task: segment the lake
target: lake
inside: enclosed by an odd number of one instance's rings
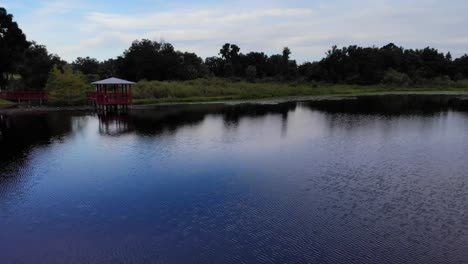
[[[0,115],[0,263],[401,263],[466,263],[468,256],[468,102],[449,95],[388,95],[362,97],[339,100],[249,104],[207,104],[157,106],[132,110],[125,114],[99,114],[91,112],[57,111],[27,113],[9,112]]]

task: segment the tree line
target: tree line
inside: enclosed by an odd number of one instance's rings
[[[383,83],[403,85],[419,84],[436,79],[453,80],[468,79],[468,54],[454,60],[450,53],[445,54],[433,48],[415,49],[407,49],[391,44],[380,47],[366,47],[352,46],[340,48],[333,46],[320,61],[299,64],[291,58],[291,50],[286,47],[278,54],[268,55],[263,52],[242,53],[239,45],[227,43],[221,47],[217,56],[209,57],[204,60],[195,53],[177,51],[172,44],[144,39],[135,41],[119,57],[102,61],[89,57],[80,57],[69,64],[58,56],[50,53],[45,46],[29,41],[11,15],[4,8],[0,8],[0,88],[28,90],[40,90],[45,88],[49,76],[55,65],[62,71],[67,67],[86,76],[89,81],[116,76],[133,81],[148,80],[187,80],[216,77],[234,79],[281,81],[307,81],[369,85]]]

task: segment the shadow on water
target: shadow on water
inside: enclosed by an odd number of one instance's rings
[[[451,95],[387,95],[383,96],[369,96],[353,97],[348,99],[295,102],[289,102],[277,104],[244,104],[228,105],[224,104],[172,105],[156,106],[132,110],[124,114],[97,114],[99,122],[98,130],[99,134],[107,136],[118,136],[131,133],[147,136],[155,136],[166,133],[172,134],[182,127],[200,124],[209,116],[222,118],[225,127],[230,128],[236,127],[242,118],[263,118],[269,115],[280,115],[282,119],[282,129],[286,131],[288,113],[294,112],[299,104],[304,107],[313,111],[320,111],[328,114],[330,126],[334,123],[334,114],[357,114],[390,116],[395,115],[432,115],[451,110],[462,111],[468,111],[468,100]],[[36,146],[47,145],[54,141],[58,141],[80,128],[79,123],[80,117],[89,116],[89,113],[65,112],[52,112],[48,113],[35,113],[4,115],[0,115],[0,163],[4,172],[8,171],[10,162],[18,164],[18,160],[26,161],[31,150]]]
[[[147,136],[153,136],[165,133],[172,134],[182,127],[200,124],[208,116],[221,117],[225,126],[229,128],[237,127],[241,118],[262,118],[268,115],[281,115],[283,123],[283,130],[286,130],[288,113],[296,110],[298,104],[313,111],[320,111],[328,114],[332,120],[335,114],[358,114],[382,116],[421,115],[434,115],[452,110],[459,111],[468,111],[468,100],[451,95],[385,95],[383,96],[368,96],[352,97],[347,99],[333,100],[308,101],[299,103],[291,102],[276,104],[238,104],[234,105],[216,104],[186,105],[172,105],[156,106],[133,110],[125,114],[99,114],[99,134],[109,136],[117,136],[129,133],[134,133]],[[330,123],[335,122],[330,119]]]
[[[48,145],[55,141],[61,141],[69,134],[80,127],[79,122],[76,122],[78,116],[84,114],[51,112],[51,113],[28,114],[10,115],[0,115],[0,167],[2,170],[0,177],[11,176],[16,174],[18,169],[24,166],[34,148]]]
[[[235,105],[215,104],[189,105],[175,105],[157,106],[133,110],[125,114],[98,114],[99,124],[98,130],[101,135],[114,136],[130,133],[149,136],[176,132],[180,127],[196,125],[204,121],[207,116],[214,116],[222,118],[226,127],[236,127],[242,118],[260,118],[270,115],[281,115],[285,125],[290,111],[294,111],[299,103],[293,102],[277,104],[239,104]],[[383,96],[364,96],[338,100],[307,101],[299,104],[311,110],[316,110],[327,113],[381,115],[407,115],[411,114],[426,115],[432,115],[451,110],[462,111],[468,111],[468,100],[450,95],[387,95]],[[0,115],[0,150],[0,165],[10,161],[16,161],[27,156],[29,152],[34,146],[50,144],[52,139],[59,140],[74,130],[73,125],[77,117],[88,115],[84,113],[60,112],[53,112],[49,113],[12,115]]]
[[[214,104],[198,105],[181,105],[159,106],[135,110],[125,114],[102,114],[98,115],[99,121],[99,131],[101,135],[116,136],[134,132],[141,135],[152,136],[167,133],[173,133],[182,127],[187,126],[196,125],[204,121],[207,116],[221,116],[226,127],[236,127],[242,118],[261,118],[270,115],[281,115],[283,120],[287,121],[288,112],[296,110],[297,103],[293,102],[288,103],[265,105],[248,104],[234,105]]]
[[[372,115],[376,114],[385,115],[406,115],[411,114],[430,115],[451,110],[462,111],[468,111],[468,100],[459,96],[449,95],[393,95],[365,96],[351,97],[347,99],[333,100],[311,101],[305,102],[304,105],[312,109],[319,110],[323,112],[332,113],[355,114],[365,114]]]
[[[144,136],[155,136],[163,134],[172,134],[182,127],[196,125],[202,122],[208,116],[221,116],[226,127],[235,127],[243,117],[260,118],[270,115],[281,115],[285,123],[289,111],[293,111],[296,107],[296,103],[292,102],[275,105],[257,105],[249,104],[235,105],[213,104],[191,105],[178,105],[158,106],[135,110],[127,113],[100,113],[96,115],[99,122],[98,129],[99,135],[110,136],[119,136],[133,133]],[[79,131],[86,121],[81,119],[91,113],[75,112],[52,112],[48,113],[30,113],[6,115],[0,115],[0,154],[0,165],[1,169],[0,178],[17,176],[20,168],[24,168],[30,157],[31,151],[38,147],[50,145],[51,143],[63,141],[68,136]]]

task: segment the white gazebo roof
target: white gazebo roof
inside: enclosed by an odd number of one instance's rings
[[[113,77],[110,78],[94,82],[91,84],[113,85],[117,85],[124,84],[129,85],[134,84],[136,83],[125,80]]]

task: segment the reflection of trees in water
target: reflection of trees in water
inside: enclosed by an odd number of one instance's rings
[[[294,102],[286,102],[288,103],[274,104],[244,104],[227,106],[222,109],[218,114],[223,116],[225,123],[238,125],[239,121],[244,117],[255,118],[263,117],[267,115],[276,114],[281,115],[283,120],[287,120],[287,116],[289,111],[295,111],[297,104]]]
[[[54,142],[65,140],[73,132],[80,132],[85,127],[86,119],[82,113],[51,112],[52,113],[33,113],[14,115],[0,115],[0,189],[4,192],[0,192],[0,204],[5,196],[13,195],[19,199],[35,184],[33,178],[29,170],[34,168],[36,164],[32,157],[33,150],[42,146],[47,146]],[[8,206],[3,206],[3,210],[8,210]]]
[[[358,128],[363,129],[368,126],[378,125],[383,133],[390,132],[394,127],[395,123],[389,122],[380,122],[383,118],[388,119],[410,118],[412,123],[416,123],[421,129],[423,135],[425,129],[438,119],[429,119],[423,117],[443,117],[447,116],[450,110],[463,111],[468,111],[468,101],[453,95],[409,95],[363,96],[348,99],[338,100],[312,101],[303,103],[304,106],[312,110],[320,110],[324,115],[329,131],[353,131]]]
[[[233,105],[217,104],[191,105],[171,105],[146,108],[131,111],[127,114],[115,115],[99,115],[100,123],[99,130],[102,135],[118,135],[130,132],[147,135],[156,135],[166,133],[172,134],[181,127],[199,124],[208,116],[219,117],[223,119],[225,128],[235,129],[243,118],[263,118],[269,115],[280,115],[282,119],[282,133],[286,134],[288,113],[296,109],[297,103],[292,102],[277,104],[237,104]],[[375,115],[375,119],[384,116],[395,116],[416,114],[421,115],[435,115],[451,109],[464,110],[468,109],[466,100],[462,100],[452,95],[387,95],[385,96],[364,96],[351,99],[341,100],[313,101],[301,103],[301,105],[313,110],[319,110],[331,115],[326,115],[330,125],[343,126],[343,118],[332,113],[348,114],[352,115],[356,114]],[[344,119],[352,122],[353,118]]]
[[[51,139],[61,139],[72,131],[72,114],[58,113],[13,115],[0,115],[0,164],[3,174],[11,174],[16,172],[25,165],[33,148],[37,146],[50,144]]]
[[[468,101],[458,96],[450,95],[394,95],[372,96],[361,96],[348,99],[336,100],[310,101],[303,104],[312,109],[320,110],[324,112],[333,113],[360,114],[400,115],[411,114],[433,115],[445,111],[451,110],[468,111]]]
[[[232,105],[216,104],[194,105],[180,105],[160,106],[135,110],[131,111],[127,114],[99,115],[99,132],[104,135],[118,135],[130,132],[147,135],[156,135],[166,133],[172,134],[181,127],[199,124],[208,116],[221,116],[226,127],[237,127],[242,118],[261,118],[273,114],[278,114],[282,116],[282,120],[286,123],[288,112],[296,109],[296,103],[285,103],[283,104],[268,104],[260,105],[248,104]]]
[[[261,118],[271,114],[280,114],[286,121],[288,112],[295,109],[297,103],[289,103],[276,105],[255,105],[251,104],[233,105],[214,104],[198,105],[175,105],[146,108],[132,111],[126,114],[102,114],[98,115],[99,121],[99,133],[106,135],[118,135],[129,132],[136,132],[140,134],[153,135],[164,133],[172,133],[181,127],[199,124],[208,116],[221,116],[227,126],[237,125],[241,119],[246,117],[255,118]],[[79,117],[86,115],[81,113],[59,112],[49,112],[51,113],[8,115],[0,115],[0,163],[3,164],[25,158],[34,146],[50,144],[52,139],[59,140],[70,133],[79,131],[83,127],[86,120]]]

